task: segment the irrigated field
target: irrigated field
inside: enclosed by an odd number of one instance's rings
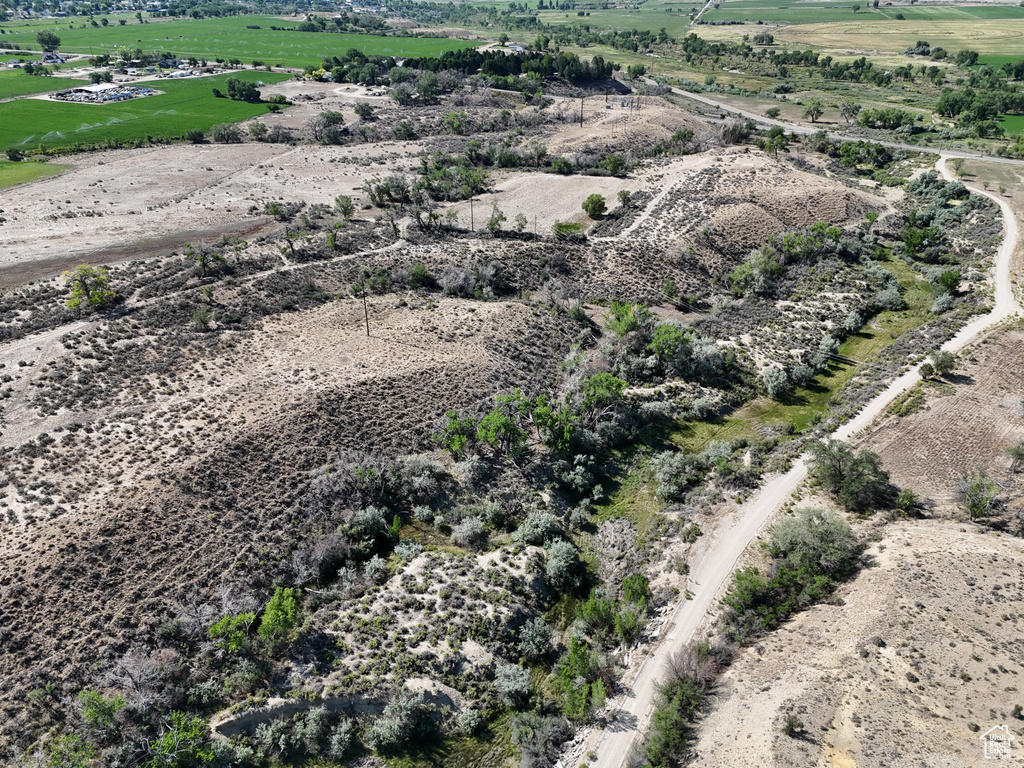
[[[56,79],[48,77],[32,76],[26,74],[20,70],[0,71],[0,99],[5,99],[77,86],[87,84],[88,81],[66,79],[62,78]]]
[[[6,30],[5,40],[30,50],[36,47],[35,34],[39,29],[51,29],[60,37],[63,51],[94,54],[109,53],[121,46],[127,45],[149,51],[166,51],[179,56],[249,60],[260,59],[274,65],[301,66],[318,64],[325,55],[337,55],[355,47],[368,55],[413,56],[428,56],[467,47],[470,43],[446,39],[393,37],[353,34],[313,33],[289,31],[299,23],[266,16],[239,16],[193,20],[149,20],[144,24],[133,23],[94,28],[80,23],[64,24],[15,23],[2,25]],[[271,30],[271,25],[286,29]]]
[[[72,104],[36,99],[24,99],[0,105],[0,147],[35,147],[41,144],[48,148],[65,148],[77,145],[88,146],[111,139],[127,142],[151,136],[181,137],[191,128],[206,130],[216,124],[240,121],[267,112],[267,106],[213,97],[212,88],[226,89],[225,82],[230,77],[273,83],[288,79],[288,74],[241,71],[207,78],[158,81],[153,84],[165,94],[109,105]]]

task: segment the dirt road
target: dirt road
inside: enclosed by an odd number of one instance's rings
[[[604,730],[589,734],[584,749],[597,752],[597,761],[589,764],[596,768],[617,768],[624,765],[640,734],[646,730],[656,702],[658,683],[669,655],[696,637],[707,615],[714,610],[743,552],[806,476],[806,455],[799,458],[788,472],[771,479],[735,513],[734,522],[724,521],[716,530],[701,559],[691,565],[692,599],[681,601],[673,613],[660,642],[612,702],[614,721]],[[1020,238],[1018,224],[1008,205],[997,197],[981,190],[973,189],[999,204],[1004,220],[1004,237],[994,264],[995,297],[993,310],[968,324],[941,348],[957,352],[987,329],[1017,313],[1019,308],[1013,294],[1010,276],[1011,259]],[[897,379],[865,406],[856,417],[836,430],[832,436],[845,441],[871,423],[893,399],[913,386],[920,377],[916,366]],[[943,153],[935,165],[943,177],[952,178],[946,164],[947,158],[961,156],[956,153]]]

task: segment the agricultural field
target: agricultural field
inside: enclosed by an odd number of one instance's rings
[[[899,53],[919,40],[927,40],[934,46],[940,46],[951,52],[967,49],[975,50],[982,54],[996,54],[1020,58],[1021,41],[1024,36],[1024,19],[1011,19],[1003,20],[980,19],[969,22],[946,20],[895,21],[800,24],[772,30],[777,44],[834,51],[847,51],[864,53],[879,52]],[[742,35],[743,28],[737,27],[733,31],[722,34]]]
[[[701,19],[711,22],[731,21],[762,22],[777,24],[808,24],[855,21],[863,24],[886,23],[898,23],[897,14],[901,14],[906,22],[955,20],[972,23],[980,19],[1024,19],[1024,8],[1010,5],[986,6],[924,5],[906,5],[873,7],[870,2],[862,3],[860,9],[854,10],[854,4],[845,2],[796,2],[784,5],[778,2],[766,2],[762,0],[727,0],[704,14]]]
[[[663,27],[670,36],[679,39],[690,32],[690,11],[696,12],[700,8],[690,3],[674,3],[669,0],[651,0],[634,9],[616,8],[585,10],[585,17],[579,17],[577,11],[540,11],[536,16],[542,23],[554,25],[571,24],[588,25],[591,29],[604,31],[647,30],[657,33]]]
[[[88,84],[88,80],[81,80],[66,78],[57,78],[28,75],[19,69],[12,70],[0,70],[0,100],[74,87]]]
[[[267,106],[214,97],[212,88],[226,89],[225,82],[231,76],[255,82],[275,83],[292,78],[288,74],[245,71],[234,73],[210,77],[156,81],[155,85],[164,94],[113,104],[98,105],[65,103],[36,99],[24,99],[0,104],[0,147],[64,149],[93,145],[112,140],[127,143],[150,137],[181,138],[190,129],[208,130],[213,125],[240,121],[267,112]]]
[[[38,29],[50,29],[60,36],[62,51],[94,55],[112,52],[120,46],[140,47],[146,51],[168,52],[180,57],[239,59],[246,63],[258,58],[267,64],[294,67],[318,65],[325,56],[339,55],[354,47],[367,55],[402,56],[428,56],[466,47],[472,43],[447,39],[324,33],[272,30],[270,26],[293,27],[299,22],[266,16],[233,16],[223,18],[148,20],[143,25],[133,20],[124,26],[93,27],[74,23],[5,23],[0,25],[6,31],[3,40],[30,50],[36,47],[35,34]]]

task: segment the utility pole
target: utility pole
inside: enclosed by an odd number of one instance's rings
[[[368,316],[367,300],[366,297],[365,286],[362,293],[363,304],[364,306],[364,318],[366,326],[366,334],[368,338],[370,334]]]

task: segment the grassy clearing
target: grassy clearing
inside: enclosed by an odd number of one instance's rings
[[[647,457],[636,457],[633,468],[605,482],[606,500],[596,508],[595,521],[599,523],[615,518],[626,518],[632,521],[636,527],[638,541],[643,541],[650,529],[653,519],[660,512],[661,504],[654,494],[653,470]]]
[[[20,68],[15,70],[0,70],[0,99],[5,99],[74,87],[89,84],[86,80],[47,77],[26,75]]]
[[[8,188],[42,178],[58,174],[67,168],[67,166],[33,162],[18,162],[0,161],[0,189]]]
[[[0,104],[0,148],[14,147],[33,148],[41,145],[49,149],[91,145],[113,139],[126,143],[152,136],[180,138],[191,128],[206,130],[217,124],[241,121],[266,112],[268,106],[213,97],[212,88],[226,89],[226,80],[232,76],[252,81],[277,82],[288,79],[291,75],[244,71],[207,78],[159,81],[156,85],[164,94],[120,103],[104,105],[77,104],[28,99]]]
[[[51,29],[61,37],[63,51],[93,54],[109,53],[123,45],[138,46],[148,51],[170,52],[176,55],[226,59],[237,58],[246,62],[256,59],[286,66],[302,66],[318,64],[326,55],[339,55],[354,47],[368,55],[405,56],[430,56],[471,46],[469,42],[435,38],[413,38],[271,30],[271,26],[295,28],[297,22],[266,16],[239,16],[224,18],[149,20],[145,24],[133,23],[94,28],[78,21],[59,20],[59,24],[7,23],[0,26],[6,30],[4,41],[19,44],[24,49],[35,48],[35,32],[41,28]],[[246,29],[257,25],[261,29]]]
[[[510,725],[508,717],[503,717],[475,736],[449,736],[432,739],[426,743],[416,745],[416,755],[411,754],[388,758],[387,763],[389,768],[485,768],[506,763],[517,754],[510,740]]]
[[[1003,115],[998,119],[1003,128],[1008,133],[1015,134],[1024,131],[1024,116],[1018,115]]]

